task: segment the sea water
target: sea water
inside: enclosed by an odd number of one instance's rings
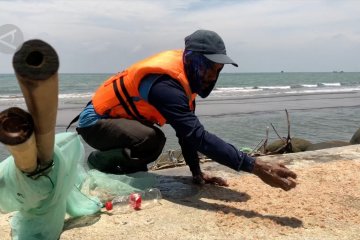
[[[306,139],[314,143],[333,140],[348,141],[360,126],[360,73],[337,72],[317,73],[221,73],[216,86],[208,98],[204,99],[198,98],[196,112],[205,129],[239,148],[244,147],[255,147],[260,141],[266,137],[266,129],[269,128],[269,140],[277,139],[276,131],[282,137],[286,137],[288,133],[288,126],[285,108],[289,112],[290,128],[290,136]],[[72,111],[75,115],[81,111],[99,85],[112,74],[106,73],[104,74],[59,74],[59,118],[66,112]],[[11,74],[0,74],[0,110],[15,106],[27,109],[15,76]],[[164,151],[179,148],[175,134],[170,126],[166,125],[162,128],[168,138]],[[64,132],[67,124],[61,121],[57,124],[56,132]],[[6,158],[8,154],[3,145],[0,145],[0,159]],[[85,145],[88,154],[92,149]]]

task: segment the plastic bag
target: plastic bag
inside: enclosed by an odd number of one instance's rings
[[[84,196],[79,190],[76,185],[76,181],[81,181],[81,179],[77,179],[77,168],[79,161],[84,158],[84,148],[77,134],[75,133],[61,133],[56,135],[55,139],[54,158],[54,164],[53,168],[47,175],[34,179],[28,177],[16,168],[12,155],[0,163],[0,208],[2,212],[9,212],[18,211],[11,220],[12,234],[13,239],[25,239],[29,240],[36,239],[58,239],[61,233],[63,227],[66,210],[73,216],[78,216],[95,213],[100,210],[101,205],[97,199]]]

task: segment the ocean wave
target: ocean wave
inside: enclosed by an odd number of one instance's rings
[[[0,101],[7,101],[19,99],[23,99],[23,95],[11,95],[3,94],[5,95],[0,95]]]
[[[265,95],[292,94],[307,94],[326,93],[347,92],[360,91],[360,86],[357,82],[355,85],[349,85],[343,84],[339,82],[335,83],[328,83],[324,82],[317,84],[302,84],[302,83],[291,85],[250,86],[228,87],[219,87],[215,88],[212,94],[213,95],[218,98],[223,98],[234,97],[244,95],[248,96]],[[84,92],[70,92],[68,89],[68,92],[62,93],[59,94],[59,100],[66,103],[75,103],[82,102],[90,100],[94,93],[90,91]],[[13,94],[6,93],[0,94],[0,104],[6,106],[24,102],[23,96],[20,91],[19,93]]]
[[[267,90],[271,90],[282,89],[289,89],[292,87],[290,86],[283,86],[279,85],[281,86],[257,86],[256,88]]]
[[[324,86],[325,87],[338,87],[343,85],[340,83],[318,83],[319,88],[320,87]]]
[[[223,88],[225,87],[222,87],[214,89],[214,92],[220,93],[224,93],[241,92],[252,92],[263,91],[263,89],[259,89],[252,87],[231,87]]]
[[[305,84],[283,85],[278,85],[262,86],[240,87],[219,87],[215,89],[218,92],[226,93],[226,92],[230,93],[231,92],[247,92],[266,91],[278,91],[282,92],[283,90],[294,89],[304,89],[303,91],[307,91],[305,89],[314,88],[332,88],[341,89],[345,87],[357,89],[360,86],[349,85],[345,85],[341,83],[337,82],[338,83],[325,83],[309,84]]]
[[[73,93],[59,94],[59,99],[65,99],[82,98],[86,98],[90,99],[92,97],[93,93],[94,92],[87,92],[85,93]]]
[[[293,85],[292,84],[291,89],[302,88],[315,88],[319,86],[316,84],[299,84],[297,85]]]
[[[356,87],[352,88],[346,88],[328,89],[319,89],[305,90],[291,91],[283,92],[286,94],[299,94],[303,93],[307,94],[314,93],[344,93],[349,92],[360,91],[360,87]]]
[[[67,99],[82,98],[86,98],[90,99],[92,97],[93,93],[89,92],[85,93],[71,93],[59,94],[59,99]],[[14,95],[9,95],[3,94],[5,95],[0,95],[0,102],[15,101],[24,101],[24,98],[22,94]]]
[[[356,86],[346,87],[343,86],[339,87],[323,87],[307,86],[305,87],[278,88],[264,89],[256,89],[234,88],[219,88],[213,91],[212,96],[216,98],[230,98],[242,96],[254,96],[252,97],[261,96],[279,95],[290,94],[314,94],[335,93],[360,92],[360,86]]]

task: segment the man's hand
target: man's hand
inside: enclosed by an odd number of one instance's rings
[[[193,181],[195,184],[199,184],[199,185],[208,183],[211,184],[222,186],[229,186],[226,179],[220,177],[212,176],[206,173],[202,172],[198,175],[194,175],[193,177]]]
[[[297,186],[295,180],[297,176],[296,174],[287,168],[282,164],[274,163],[269,163],[256,159],[255,162],[254,168],[252,173],[256,175],[264,182],[269,185],[273,187],[280,188],[286,191],[287,191]]]

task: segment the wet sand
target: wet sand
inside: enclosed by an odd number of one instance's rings
[[[347,93],[328,93],[301,95],[294,94],[284,95],[280,95],[249,97],[226,99],[215,99],[210,98],[205,101],[198,101],[197,110],[197,114],[200,116],[218,116],[236,114],[265,113],[264,112],[284,111],[285,108],[290,111],[303,110],[305,109],[310,110],[329,108],[352,107],[356,107],[360,106],[360,92],[351,92]]]
[[[360,92],[351,92],[349,93],[326,93],[320,94],[275,96],[247,97],[228,99],[216,99],[210,97],[205,101],[200,98],[197,104],[196,113],[207,130],[232,143],[240,148],[244,146],[253,147],[264,137],[266,127],[271,123],[278,124],[277,128],[286,126],[285,108],[289,111],[292,124],[292,136],[305,138],[311,140],[318,137],[320,131],[324,141],[337,140],[349,141],[352,135],[359,127],[358,122],[360,99]],[[79,114],[89,99],[73,100],[68,100],[60,99],[57,117],[56,128],[56,132],[64,132],[66,128],[72,119]],[[167,144],[165,149],[179,148],[173,129],[166,124],[162,129],[168,138]],[[5,159],[8,155],[8,153],[2,144],[0,144],[0,160]],[[93,150],[90,147],[86,146],[87,155]],[[68,131],[75,131],[75,123]],[[10,106],[0,106],[1,111]],[[19,107],[26,109],[25,104],[20,104]],[[323,124],[324,119],[331,122]],[[73,101],[80,103],[71,103]]]

